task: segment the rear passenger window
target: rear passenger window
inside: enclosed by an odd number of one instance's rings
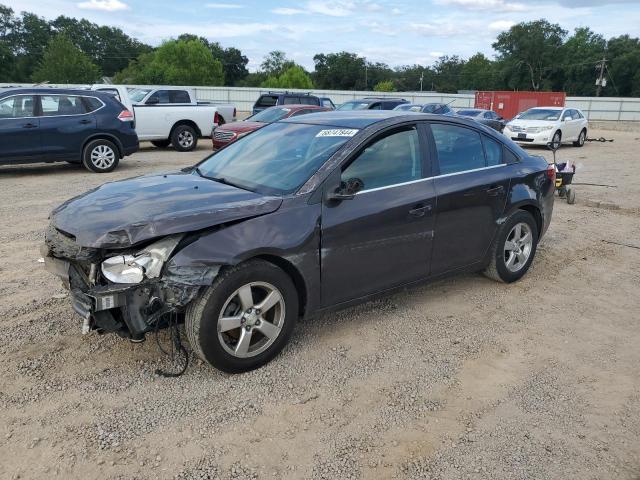
[[[438,158],[439,167],[441,175],[460,172],[485,167],[485,161],[481,139],[479,133],[473,130],[452,125],[438,124],[432,124],[431,128],[435,142]]]
[[[94,97],[83,97],[86,107],[87,112],[92,112],[97,110],[103,106],[103,103],[98,99]]]
[[[363,191],[381,187],[394,185],[422,178],[422,166],[417,129],[413,126],[391,132],[376,140],[364,149],[356,158],[342,173],[341,180],[346,181],[353,178],[359,178],[364,184]]]
[[[148,104],[153,103],[162,104],[166,104],[170,103],[169,91],[167,90],[158,90],[150,96],[146,103]],[[157,99],[157,102],[155,102],[155,99]]]
[[[282,103],[286,105],[289,104],[298,104],[300,103],[300,99],[297,97],[284,97],[284,102]]]
[[[49,116],[76,115],[87,113],[87,111],[81,97],[77,96],[57,95],[41,95],[41,100],[42,116]]]
[[[31,117],[34,116],[34,97],[29,95],[20,95],[6,98],[0,100],[0,119]]]
[[[277,96],[269,95],[262,95],[258,100],[256,104],[256,107],[262,107],[266,108],[268,107],[275,106],[277,103],[278,98]]]
[[[307,96],[300,96],[299,100],[301,104],[310,105],[319,105],[320,103],[318,98],[317,97]]]
[[[173,91],[169,91],[170,104],[171,103],[190,103],[190,98],[188,92],[183,90],[171,90]]]
[[[483,140],[485,149],[486,161],[487,166],[493,166],[502,164],[502,146],[496,141],[485,136],[483,136]]]

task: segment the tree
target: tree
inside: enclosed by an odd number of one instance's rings
[[[10,80],[14,67],[14,57],[12,49],[13,37],[13,32],[15,28],[15,20],[13,14],[13,10],[0,4],[0,72],[5,72],[5,80]]]
[[[596,76],[595,66],[597,62],[601,60],[606,48],[606,40],[600,35],[596,34],[587,27],[576,28],[573,35],[567,39],[562,48],[562,56],[563,66],[558,75],[557,82],[552,88],[565,91],[572,95],[593,95],[596,88],[594,84]]]
[[[271,51],[264,59],[261,65],[261,71],[265,73],[268,77],[281,76],[286,70],[295,65],[293,61],[287,59],[285,53],[281,51]]]
[[[73,44],[66,36],[60,34],[52,38],[44,53],[41,61],[37,68],[34,72],[32,78],[36,82],[42,82],[47,81],[53,83],[92,83],[98,80],[101,74],[99,67],[92,63],[90,58],[76,47]]]
[[[295,65],[288,68],[279,76],[270,76],[262,83],[261,87],[274,88],[286,88],[309,89],[313,89],[313,83],[310,77],[301,66]]]
[[[206,38],[193,35],[194,34],[183,34],[178,37],[178,40],[200,40],[210,49],[215,59],[220,61],[223,67],[225,81],[224,84],[229,86],[234,85],[246,78],[249,73],[247,69],[248,59],[239,49],[232,47],[224,48],[217,42],[209,42]]]
[[[422,79],[422,89],[426,91],[431,90],[435,75],[434,71],[430,68],[417,65],[407,65],[395,68],[395,83],[398,91],[419,91],[421,86],[421,77]]]
[[[496,80],[497,73],[495,69],[495,63],[490,60],[482,53],[477,53],[464,62],[460,71],[460,75],[458,83],[458,89],[467,90],[492,90],[499,84]]]
[[[394,82],[390,80],[385,80],[387,81],[382,81],[377,83],[374,87],[373,90],[379,92],[391,92],[395,91],[395,89]]]
[[[201,40],[171,40],[164,43],[153,52],[143,54],[135,60],[131,62],[129,66],[117,75],[115,79],[118,82],[140,84],[180,85],[208,85],[215,86],[224,84],[223,68],[221,62],[215,59],[207,46]]]
[[[356,53],[343,52],[326,54],[316,54],[313,58],[315,65],[315,72],[313,76],[314,81],[318,88],[328,89],[351,90],[360,90],[365,89],[365,59],[356,55]]]
[[[435,77],[434,83],[436,91],[442,92],[455,93],[458,91],[463,70],[464,65],[464,61],[455,55],[450,57],[445,55],[441,57],[434,63]]]
[[[529,87],[535,91],[548,88],[558,58],[558,54],[563,44],[563,40],[568,32],[556,24],[552,24],[542,19],[535,21],[521,23],[513,26],[507,31],[499,34],[496,41],[492,45],[499,53],[504,65],[510,72],[509,76],[514,88],[526,88],[526,83],[524,79],[528,77]],[[523,68],[526,73],[526,77],[522,76]]]
[[[39,64],[52,36],[52,30],[48,22],[42,18],[30,13],[23,12],[21,17],[16,19],[12,37],[13,41],[12,49],[14,54],[14,70],[11,75],[15,81],[22,82],[26,82],[30,80],[34,71]]]

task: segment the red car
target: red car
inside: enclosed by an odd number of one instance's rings
[[[288,117],[297,116],[315,112],[330,111],[331,108],[310,105],[295,104],[291,105],[275,106],[259,112],[243,121],[224,124],[215,128],[212,134],[213,148],[216,149],[223,147],[241,137],[266,125]]]

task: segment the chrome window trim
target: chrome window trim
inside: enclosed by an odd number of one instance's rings
[[[19,96],[29,96],[34,97],[34,101],[37,94],[29,93],[31,94],[25,93],[15,93],[17,94],[9,95],[0,99],[0,101],[2,101]],[[12,117],[0,118],[0,120],[10,120],[29,119],[40,118],[40,117],[33,115],[34,116],[16,117]],[[35,104],[34,106],[34,111],[35,109]]]
[[[467,170],[445,174],[433,176],[396,184],[380,187],[369,189],[362,190],[356,193],[356,195],[388,189],[422,182],[430,180],[434,180],[440,178],[444,178],[463,174],[476,172],[486,170],[498,168],[507,166],[506,162],[502,164],[482,167],[474,169]]]

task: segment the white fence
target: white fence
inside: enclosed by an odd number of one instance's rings
[[[567,97],[566,106],[578,108],[582,110],[590,121],[613,121],[640,122],[640,98],[604,97]],[[306,90],[289,89],[291,92],[310,92],[318,96],[331,98],[334,103],[338,104],[366,96],[399,96],[415,103],[441,102],[450,104],[452,108],[474,107],[474,94],[448,94],[429,92],[400,92],[386,93],[366,91]],[[285,91],[280,89],[229,87],[183,87],[195,90],[197,99],[203,101],[221,102],[235,104],[239,112],[250,112],[259,95],[270,91]],[[49,85],[59,87],[87,87],[82,85]],[[0,84],[1,88],[10,84]]]

